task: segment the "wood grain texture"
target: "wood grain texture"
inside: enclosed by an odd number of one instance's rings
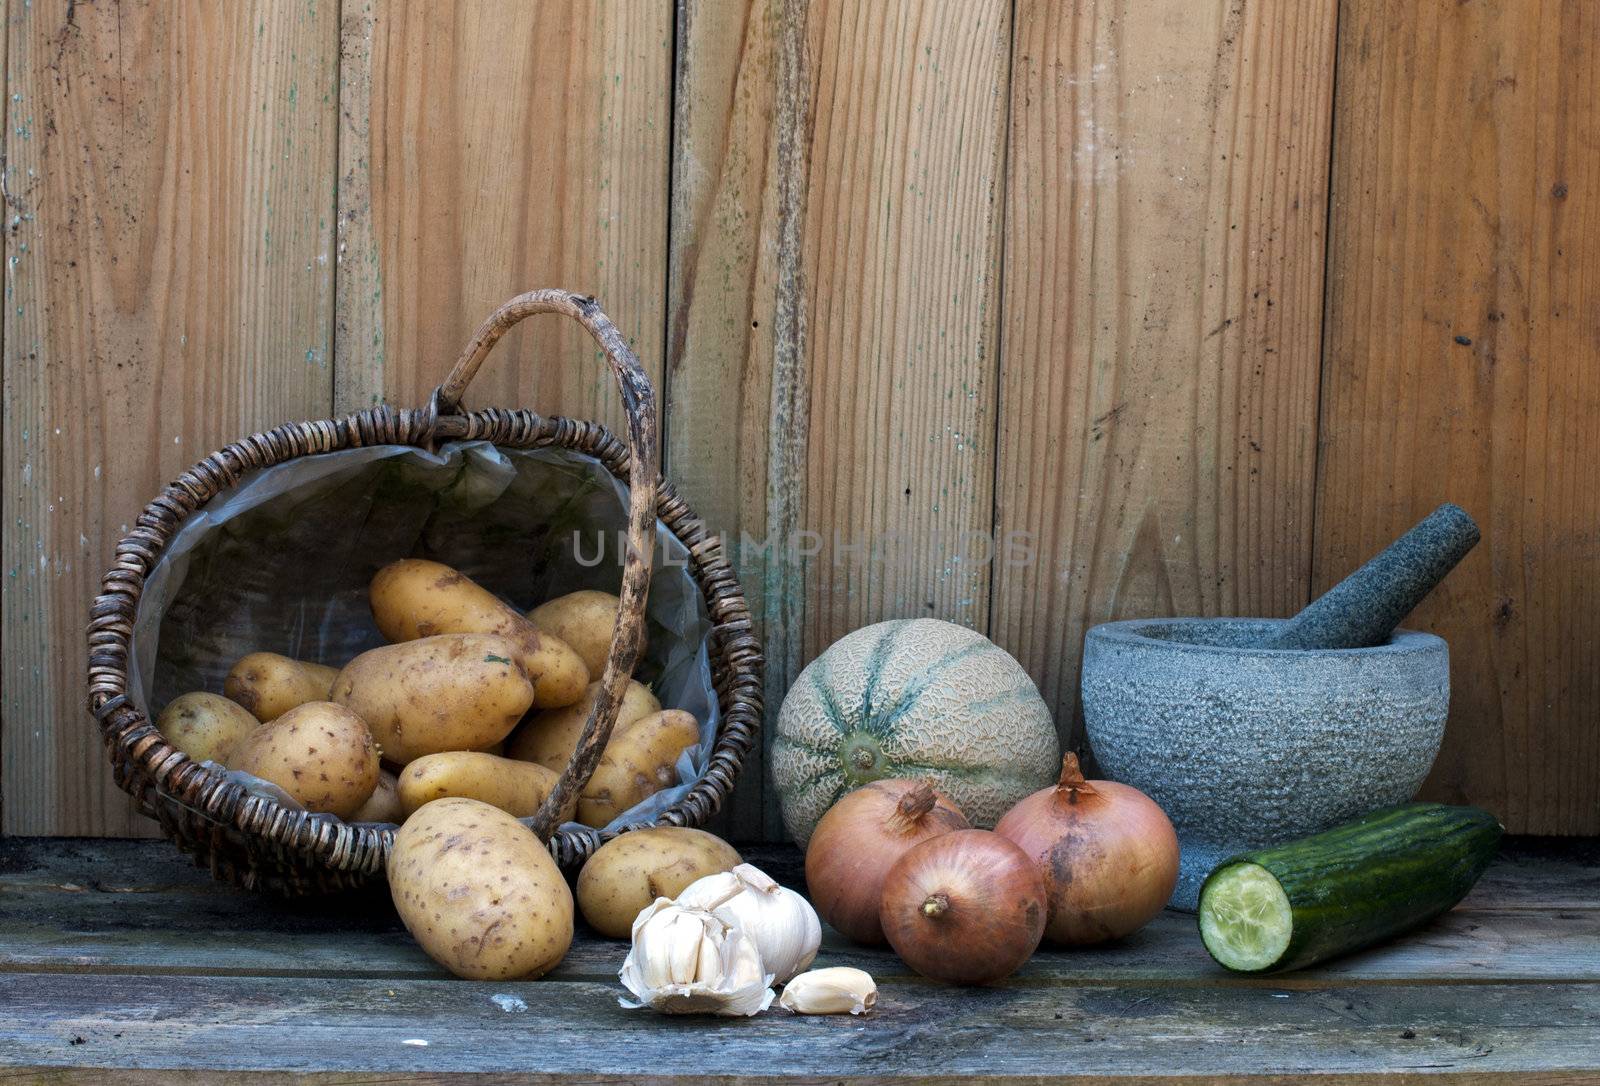
[[[403,1082],[409,1086],[524,1086],[535,1083],[647,1082],[652,1086],[679,1082],[694,1086],[706,1080],[697,1076],[626,1079],[621,1076],[508,1073],[478,1073],[411,1071],[373,1073],[361,1072],[203,1071],[160,1069],[133,1070],[61,1065],[0,1068],[0,1083],[23,1082],[31,1086],[212,1086],[380,1086]],[[1553,1071],[1540,1069],[1509,1075],[1502,1072],[1422,1072],[1405,1076],[1385,1073],[1319,1074],[1314,1080],[1317,1086],[1498,1086],[1509,1083],[1531,1086],[1593,1086],[1594,1076],[1587,1070]],[[1113,1081],[1122,1086],[1304,1086],[1304,1075],[1191,1074],[1175,1075],[1118,1074]],[[951,1086],[974,1083],[1007,1083],[1013,1086],[1101,1086],[1109,1080],[1102,1076],[1024,1076],[1008,1075],[917,1076],[918,1086]],[[717,1086],[750,1086],[779,1082],[787,1086],[841,1086],[839,1077],[775,1072],[719,1076]],[[900,1083],[904,1077],[864,1074],[843,1080],[853,1084]]]
[[[6,104],[0,102],[0,213],[7,223],[6,235],[10,234],[9,170],[7,163],[10,112]],[[4,696],[4,665],[0,662],[0,837],[5,835],[5,784],[4,777],[6,700]],[[10,88],[7,82],[10,17],[10,0],[0,0],[0,87]],[[15,589],[9,577],[0,584],[0,661],[10,659],[5,655],[11,634],[4,596]],[[9,480],[4,473],[7,451],[4,414],[0,412],[0,517],[10,515],[11,507],[5,495]],[[4,331],[9,304],[0,304],[0,407],[4,406],[8,399],[3,360]],[[0,519],[0,559],[10,558],[4,543],[5,528],[4,521]]]
[[[739,547],[740,570],[762,624],[774,709],[802,666],[843,633],[883,618],[931,615],[986,628],[988,577],[982,564],[963,560],[963,548],[980,553],[992,520],[994,384],[1010,4],[994,0],[958,5],[905,2],[686,4],[681,36],[670,353],[669,469],[705,515]],[[765,796],[767,835],[780,835],[775,796]]]
[[[30,839],[0,845],[0,973],[65,972],[133,972],[182,976],[325,976],[442,979],[447,975],[417,948],[381,894],[346,899],[286,901],[241,892],[214,881],[165,844],[142,842],[61,842]],[[1016,976],[1030,985],[1227,984],[1286,989],[1342,984],[1600,981],[1600,873],[1595,846],[1573,841],[1549,848],[1511,840],[1465,901],[1453,913],[1384,947],[1285,976],[1247,977],[1221,973],[1195,937],[1193,916],[1164,911],[1144,930],[1111,945],[1067,951],[1041,950]],[[825,926],[821,958],[828,964],[861,967],[883,983],[916,982],[907,967],[886,948],[856,948]],[[623,945],[581,932],[565,959],[549,976],[553,980],[606,980],[614,975]],[[745,850],[745,858],[790,887],[805,890],[802,856],[793,846],[759,846]]]
[[[669,0],[635,3],[502,2],[465,5],[424,5],[358,0],[345,5],[342,31],[337,404],[344,410],[385,400],[399,406],[421,405],[439,382],[480,321],[499,303],[530,288],[561,287],[596,296],[660,385],[666,256],[673,7]],[[602,419],[621,433],[624,417],[602,357],[577,327],[551,318],[512,332],[470,391],[468,406],[528,406],[544,413]]]
[[[237,1071],[228,1072],[54,1067],[0,1068],[0,1082],[18,1081],[49,1086],[132,1086],[139,1083],[154,1086],[255,1086],[266,1083],[300,1086],[382,1086],[401,1082],[412,1086],[514,1086],[550,1082],[574,1084],[620,1081],[614,1076],[529,1075],[524,1073],[388,1072],[382,1074],[333,1072],[300,1073]],[[1316,1086],[1366,1086],[1377,1082],[1390,1086],[1497,1086],[1506,1082],[1542,1086],[1593,1086],[1591,1072],[1537,1070],[1510,1077],[1500,1073],[1433,1073],[1407,1078],[1383,1074],[1349,1074],[1317,1075]],[[1303,1086],[1303,1075],[1185,1075],[1175,1076],[1118,1075],[1117,1086],[1235,1086],[1242,1082],[1255,1086]],[[1003,1083],[1045,1086],[1076,1083],[1103,1086],[1105,1077],[944,1076],[918,1076],[919,1086],[952,1086],[959,1083]],[[836,1076],[756,1074],[719,1077],[718,1086],[753,1086],[757,1084],[782,1083],[786,1086],[840,1086]],[[861,1074],[846,1081],[854,1084],[895,1083],[902,1079]],[[678,1081],[695,1086],[704,1079],[653,1078],[642,1080],[656,1086]]]
[[[1426,796],[1487,806],[1514,832],[1600,833],[1600,318],[1600,79],[1595,75],[1600,8],[1581,2],[1392,5],[1346,0],[1341,21],[1323,402],[1314,585],[1326,587],[1441,501],[1456,501],[1480,521],[1484,541],[1406,623],[1444,635],[1452,649],[1452,715]]]
[[[134,901],[127,894],[81,890],[73,894],[16,892],[0,904],[0,974],[51,972],[132,972],[178,976],[322,976],[446,979],[449,975],[418,948],[383,900],[366,900],[359,909],[319,902],[315,908],[187,891],[158,891]],[[1016,982],[1037,986],[1230,985],[1296,989],[1334,984],[1408,983],[1425,985],[1479,982],[1487,978],[1520,982],[1600,982],[1600,907],[1497,909],[1469,904],[1381,949],[1282,977],[1238,977],[1221,974],[1196,936],[1194,916],[1165,911],[1138,933],[1112,946],[1064,951],[1043,949],[1016,974]],[[828,965],[862,968],[882,983],[916,981],[909,968],[887,949],[855,947],[830,928],[825,927],[821,955]],[[615,976],[627,946],[584,932],[549,979],[604,981]],[[205,925],[184,920],[185,911],[204,907]]]
[[[80,708],[83,617],[113,540],[159,484],[217,445],[253,429],[373,403],[420,404],[488,309],[523,288],[553,283],[597,294],[659,383],[666,473],[729,544],[765,638],[772,712],[801,667],[843,632],[882,618],[929,613],[983,629],[1025,662],[1075,746],[1080,639],[1092,622],[1147,613],[1290,613],[1444,499],[1460,502],[1485,526],[1482,545],[1410,621],[1452,641],[1455,715],[1426,794],[1491,807],[1512,830],[1600,834],[1600,286],[1600,123],[1594,59],[1600,14],[1583,0],[1433,4],[999,0],[538,0],[431,6],[392,0],[205,6],[4,0],[6,277],[0,611],[0,833],[151,833],[110,783],[104,754]],[[512,334],[468,399],[621,421],[605,368],[581,333],[544,320]],[[755,755],[718,829],[744,840],[783,832]]]
[[[819,536],[820,552],[805,567],[804,657],[809,659],[850,630],[884,618],[931,615],[986,630],[989,580],[969,533],[986,537],[991,527],[996,358],[1010,4],[981,0],[960,5],[832,3],[811,6],[806,27],[807,132],[800,283],[809,442],[803,478],[804,527]],[[868,549],[882,544],[883,562]]]
[[[110,782],[109,764],[85,711],[83,631],[90,601],[117,539],[163,482],[229,439],[288,420],[326,416],[331,405],[333,187],[337,40],[333,5],[308,3],[211,6],[38,0],[10,5],[7,22],[6,296],[4,334],[4,731],[5,833],[148,833],[154,829]]]
[[[775,359],[782,356],[773,322],[780,270],[793,275],[794,252],[778,248],[781,222],[778,129],[781,38],[791,21],[777,0],[681,0],[678,6],[665,397],[665,470],[686,500],[722,537],[755,615],[765,615],[763,551],[739,546],[742,538],[766,539],[769,440],[774,417]],[[764,761],[755,754],[715,828],[734,837],[761,835]],[[784,95],[785,128],[792,128],[793,95]],[[769,693],[780,698],[783,690],[769,670]]]
[[[1327,160],[1336,2],[1252,5],[1237,1],[1065,4],[1020,0],[1014,42],[996,527],[1027,559],[996,564],[991,636],[1022,660],[1054,708],[1064,744],[1082,745],[1077,695],[1081,640],[1088,625],[1116,618],[1171,614],[1289,614],[1305,603],[1309,571]]]
[[[541,981],[474,984],[450,979],[414,945],[382,896],[280,901],[216,883],[161,842],[0,840],[0,1082],[21,1067],[106,1068],[174,1074],[174,1069],[255,1070],[327,1076],[533,1075],[538,1081],[898,1081],[1045,1082],[1066,1071],[1097,1081],[1222,1081],[1232,1075],[1278,1075],[1280,1081],[1364,1081],[1363,1076],[1492,1074],[1546,1083],[1582,1081],[1600,1065],[1600,908],[1595,905],[1595,842],[1505,840],[1499,857],[1463,904],[1443,918],[1386,946],[1286,976],[1247,977],[1226,973],[1205,958],[1189,916],[1166,913],[1132,938],[1097,949],[1040,952],[1011,980],[989,989],[955,990],[917,978],[885,948],[853,948],[826,932],[820,962],[866,967],[880,984],[879,1009],[868,1019],[804,1019],[773,1011],[751,1020],[669,1019],[616,1007],[616,970],[625,945],[580,931],[564,962]],[[751,849],[748,858],[790,886],[804,887],[799,850],[771,846]],[[506,1044],[508,1032],[532,1031],[530,1044]]]
[[[1313,991],[1202,987],[956,988],[924,982],[884,985],[870,1019],[773,1013],[731,1021],[703,1016],[671,1020],[619,1006],[617,980],[464,984],[457,980],[396,980],[332,977],[153,977],[141,975],[16,974],[0,976],[0,1031],[8,1064],[35,1065],[400,1072],[433,1071],[520,1072],[560,1081],[701,1082],[723,1076],[765,1076],[771,1079],[920,1078],[932,1067],[951,1081],[1054,1081],[1103,1082],[1108,1075],[1377,1074],[1410,1071],[1533,1074],[1600,1069],[1600,984],[1524,984],[1331,986]],[[507,1011],[494,995],[520,999],[527,1009]],[[508,1037],[527,1030],[528,1044],[507,1043]]]
[[[232,900],[240,916],[252,910],[262,917],[263,930],[291,931],[293,927],[273,928],[271,918],[280,915],[298,918],[310,912],[329,913],[331,923],[346,915],[335,902],[306,900],[298,904],[244,893],[196,868],[191,859],[166,842],[77,839],[0,839],[0,885],[9,894],[78,894],[89,890],[113,899],[138,902],[154,894],[208,895]],[[1495,860],[1464,903],[1466,907],[1499,910],[1564,910],[1600,908],[1600,838],[1505,838]],[[793,845],[751,845],[745,858],[785,885],[804,889],[803,854]],[[229,916],[216,901],[195,906],[220,921]],[[368,906],[352,898],[351,908],[358,911]]]

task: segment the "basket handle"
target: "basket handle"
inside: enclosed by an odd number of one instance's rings
[[[535,313],[558,313],[579,321],[609,359],[627,416],[629,452],[629,521],[617,619],[595,702],[571,759],[554,789],[535,814],[532,828],[542,841],[548,841],[560,823],[560,813],[590,780],[614,726],[623,694],[637,662],[652,566],[656,524],[659,465],[657,414],[653,387],[634,353],[593,298],[558,289],[541,289],[522,294],[502,304],[481,324],[444,382],[435,391],[428,407],[437,436],[461,436],[467,431],[458,410],[463,395],[492,348],[510,328]]]

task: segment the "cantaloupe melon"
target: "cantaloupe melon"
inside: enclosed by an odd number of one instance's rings
[[[883,622],[857,630],[835,643],[803,670],[780,709],[770,760],[786,830],[803,847],[822,814],[846,792],[874,780],[893,777],[925,777],[954,800],[975,826],[992,827],[1017,800],[1052,783],[1059,769],[1060,750],[1051,715],[1029,676],[1014,658],[975,630],[927,618]]]

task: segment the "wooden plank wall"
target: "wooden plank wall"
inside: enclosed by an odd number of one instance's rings
[[[331,409],[334,293],[333,212],[338,70],[336,12],[329,6],[70,3],[9,3],[6,22],[4,401],[3,662],[3,826],[7,833],[124,833],[148,828],[110,781],[109,764],[83,706],[86,609],[118,538],[161,484],[233,437],[292,418],[324,416]]]
[[[12,0],[5,9],[5,245],[0,833],[148,833],[128,810],[81,709],[83,613],[119,530],[166,478],[231,437],[284,420],[424,397],[486,309],[528,285],[562,284],[600,296],[662,388],[666,470],[734,546],[769,649],[773,705],[801,666],[844,631],[886,617],[933,614],[985,630],[1024,661],[1077,745],[1077,655],[1085,627],[1108,618],[1169,612],[1288,614],[1441,499],[1459,500],[1484,523],[1485,542],[1414,620],[1453,642],[1455,710],[1429,795],[1489,804],[1514,831],[1600,834],[1600,245],[1597,14],[1584,0],[1478,0],[1394,5],[1368,0],[971,0],[544,0],[451,6],[369,0],[219,6]],[[512,335],[472,398],[618,419],[603,367],[573,333],[550,321]],[[722,826],[739,837],[776,834],[775,801],[752,766]],[[982,563],[973,532],[1022,546]],[[900,539],[893,562],[869,546]]]
[[[1453,714],[1428,790],[1443,799],[1483,803],[1519,831],[1600,833],[1600,331],[1600,7],[1585,0],[1396,5],[1374,0],[1347,0],[1341,24],[1322,410],[1314,584],[1319,589],[1442,497],[1456,500],[1481,520],[1485,540],[1414,619],[1447,635],[1452,647]]]
[[[1327,166],[1335,13],[1334,0],[1278,4],[1210,3],[1070,4],[1027,0],[1019,3],[1013,74],[996,530],[1032,540],[1035,561],[997,568],[991,635],[1022,658],[1078,743],[1074,716],[1082,633],[1095,622],[1155,614],[1290,614],[1305,604],[1310,565]]]
[[[413,405],[425,401],[480,321],[495,305],[532,285],[574,285],[606,299],[616,321],[659,385],[661,377],[671,103],[672,9],[661,3],[576,3],[512,0],[458,5],[345,1],[341,30],[339,240],[335,408],[345,412],[380,401]],[[536,321],[510,333],[472,389],[474,403],[555,404],[565,413],[624,423],[608,368],[575,322]]]

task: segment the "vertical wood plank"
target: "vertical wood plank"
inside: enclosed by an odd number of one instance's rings
[[[723,536],[754,614],[764,614],[763,554],[741,555],[741,538],[766,539],[769,425],[776,353],[773,318],[780,267],[777,117],[782,39],[786,25],[792,39],[799,23],[787,22],[780,0],[679,0],[677,30],[666,369],[665,472],[703,519]],[[717,827],[737,841],[762,837],[763,763],[758,752],[751,757]],[[789,95],[785,104],[792,112],[797,96]],[[792,273],[793,250],[784,253]]]
[[[9,220],[12,212],[6,195],[9,191],[8,158],[10,121],[8,71],[8,46],[10,26],[10,0],[0,0],[0,86],[6,89],[6,100],[0,103],[0,214],[8,224],[5,229],[6,235],[10,234]],[[12,646],[3,602],[4,596],[9,589],[9,579],[0,583],[0,660],[8,659],[5,652]],[[5,413],[0,411],[0,515],[10,514],[10,507],[4,503],[3,491],[8,480],[3,474],[7,423]],[[0,766],[5,765],[5,727],[6,705],[3,686],[4,672],[0,664]],[[3,349],[6,311],[10,308],[9,304],[0,304],[0,400],[4,400]],[[5,833],[5,793],[3,771],[0,771],[0,837]],[[7,522],[0,520],[0,556],[8,556],[4,543]]]
[[[1010,4],[982,4],[826,5],[809,15],[809,154],[802,259],[810,431],[805,477],[806,525],[823,536],[817,560],[806,566],[805,654],[810,657],[853,628],[891,616],[935,615],[987,630],[988,574],[968,533],[987,536],[992,525],[995,381]],[[903,537],[896,561],[872,562],[869,555],[841,551],[834,533],[855,547]]]
[[[1242,0],[1062,3],[1019,0],[1013,62],[996,533],[1016,543],[1016,561],[997,563],[991,635],[1021,659],[1054,707],[1064,744],[1082,746],[1076,694],[1085,628],[1108,619],[1165,614],[1287,614],[1304,604],[1309,580],[1329,124],[1336,2],[1246,5]]]
[[[332,232],[337,30],[332,4],[181,5],[34,0],[8,9],[4,412],[3,764],[4,833],[119,834],[152,830],[111,782],[106,753],[84,710],[83,625],[115,540],[161,484],[203,455],[237,436],[290,419],[326,416],[331,404]]]
[[[478,323],[500,302],[531,287],[562,286],[597,296],[659,385],[664,317],[673,14],[672,0],[618,3],[502,2],[459,5],[352,0],[344,10],[336,398],[340,410],[367,406],[381,399],[400,406],[421,405],[437,385]],[[546,317],[509,334],[469,393],[469,406],[518,406],[623,424],[623,415],[604,360],[577,325]]]
[[[716,527],[752,541],[741,556],[741,576],[758,590],[773,713],[799,667],[850,629],[891,616],[934,615],[986,629],[989,572],[979,559],[992,522],[994,402],[1010,3],[1005,0],[961,4],[826,2],[688,6],[678,117],[682,136],[675,221],[668,466]],[[765,831],[780,834],[775,797],[768,795]]]
[[[1314,584],[1323,589],[1444,499],[1461,503],[1483,526],[1484,541],[1406,623],[1444,635],[1452,649],[1452,715],[1426,796],[1487,806],[1515,833],[1600,833],[1600,296],[1600,9],[1582,0],[1486,0],[1446,5],[1344,0],[1341,21],[1327,325]]]

